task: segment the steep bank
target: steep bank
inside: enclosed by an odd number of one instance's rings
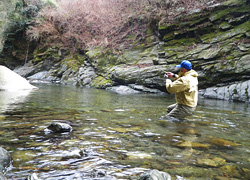
[[[141,46],[125,52],[121,55],[114,55],[110,53],[103,53],[103,49],[93,49],[73,55],[59,46],[47,49],[37,49],[33,52],[33,56],[25,66],[16,69],[16,72],[26,77],[33,75],[32,78],[46,80],[64,84],[68,84],[101,88],[117,85],[128,85],[137,90],[152,92],[158,92],[151,89],[165,90],[165,82],[163,77],[164,71],[175,71],[175,65],[186,59],[190,60],[194,64],[194,68],[199,74],[199,89],[207,89],[201,93],[206,97],[233,100],[237,100],[249,102],[249,97],[250,91],[249,87],[250,71],[249,67],[250,61],[250,22],[249,18],[250,0],[230,0],[221,4],[217,4],[209,7],[203,12],[199,9],[192,11],[189,16],[181,17],[177,18],[175,22],[171,23],[164,23],[163,19],[155,25],[157,36],[152,34],[148,36],[148,43]],[[231,90],[223,92],[215,90],[218,87]]]

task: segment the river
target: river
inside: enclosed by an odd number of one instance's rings
[[[82,180],[136,179],[144,172],[154,169],[167,172],[175,179],[212,179],[227,178],[246,179],[250,177],[250,108],[248,104],[215,100],[200,99],[197,109],[192,117],[188,117],[185,121],[178,121],[164,118],[167,106],[175,102],[174,96],[166,94],[148,94],[144,93],[134,94],[119,94],[109,91],[87,88],[81,88],[48,84],[35,84],[40,88],[24,94],[11,96],[0,91],[0,140],[1,146],[10,152],[13,158],[12,165],[5,174],[9,180],[25,180],[31,173],[36,173],[40,179],[53,180],[71,179]],[[72,133],[52,133],[45,128],[53,122],[64,122],[70,124],[73,128]]]

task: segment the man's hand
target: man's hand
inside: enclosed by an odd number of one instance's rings
[[[171,78],[176,76],[175,75],[175,74],[171,72],[165,72],[165,74],[166,76]]]

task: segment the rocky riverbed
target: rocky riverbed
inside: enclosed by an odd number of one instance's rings
[[[200,99],[198,107],[194,114],[185,121],[178,121],[164,118],[167,106],[175,101],[174,97],[167,94],[154,94],[144,93],[120,94],[109,91],[91,88],[79,88],[72,86],[64,86],[52,84],[36,84],[37,89],[4,109],[0,105],[0,139],[1,145],[12,157],[12,165],[3,172],[8,179],[23,179],[31,175],[40,179],[57,180],[66,178],[91,180],[94,178],[98,180],[109,179],[123,179],[138,180],[140,175],[154,169],[169,173],[173,180],[179,178],[201,180],[205,178],[218,180],[225,179],[249,179],[250,173],[249,166],[250,162],[249,155],[249,111],[250,107],[243,103]]]

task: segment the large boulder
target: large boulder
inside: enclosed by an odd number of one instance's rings
[[[9,91],[13,91],[26,90],[35,89],[36,87],[30,84],[27,80],[11,70],[4,66],[0,65],[0,90]]]
[[[240,101],[249,103],[250,101],[249,95],[250,93],[250,80],[246,81],[245,81],[233,84],[227,86],[217,87],[211,87],[204,90],[206,91],[201,92],[201,95],[206,98],[216,99],[227,100],[236,101]]]
[[[8,168],[11,162],[11,157],[8,151],[4,149],[1,147],[0,148],[0,173],[4,172],[6,168]],[[1,178],[1,174],[0,176]]]

